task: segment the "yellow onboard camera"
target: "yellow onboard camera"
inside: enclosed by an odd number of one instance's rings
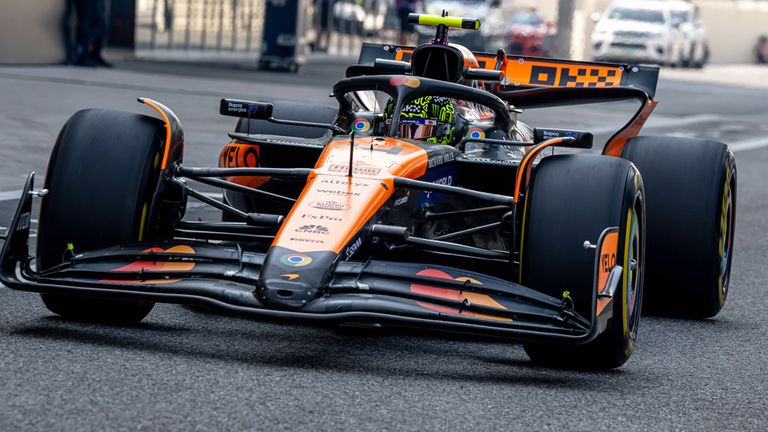
[[[472,30],[479,30],[481,23],[479,19],[471,18],[432,15],[424,14],[417,14],[411,13],[408,17],[408,22],[414,24],[438,27],[442,25],[448,28],[456,28]]]

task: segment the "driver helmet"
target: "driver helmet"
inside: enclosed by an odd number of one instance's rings
[[[402,107],[399,126],[399,137],[408,139],[419,140],[441,144],[452,144],[455,127],[455,108],[450,97],[423,96],[415,99]],[[384,114],[387,124],[391,124],[394,112],[394,103],[390,100],[385,107]]]

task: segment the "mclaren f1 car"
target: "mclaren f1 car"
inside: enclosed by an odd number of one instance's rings
[[[444,16],[411,15],[413,22],[436,27],[435,40],[417,47],[363,44],[359,61],[331,90],[337,109],[299,103],[274,104],[223,98],[219,113],[239,118],[216,167],[194,167],[183,164],[184,135],[180,121],[169,108],[154,100],[139,98],[156,116],[97,109],[78,111],[63,126],[51,155],[43,188],[36,191],[29,177],[0,255],[2,284],[17,290],[38,292],[51,312],[74,319],[134,322],[144,319],[156,302],[195,304],[269,320],[378,328],[404,327],[520,341],[534,362],[558,366],[609,369],[622,365],[634,351],[642,306],[655,312],[694,317],[713,317],[723,307],[728,289],[735,217],[736,169],[733,153],[722,143],[698,139],[637,136],[654,107],[658,68],[638,65],[591,63],[472,52],[447,40],[449,28],[478,29],[479,20]],[[590,131],[532,127],[518,119],[526,108],[637,100],[638,112],[597,151]],[[208,221],[185,219],[188,198],[221,210],[223,217]],[[29,246],[32,200],[41,197],[36,253],[32,257]],[[201,192],[201,185],[223,189],[223,200]]]

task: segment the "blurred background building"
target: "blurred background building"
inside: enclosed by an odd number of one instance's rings
[[[112,53],[155,59],[219,61],[226,60],[257,62],[262,55],[276,50],[278,46],[293,46],[292,56],[301,59],[313,52],[317,55],[356,57],[362,41],[395,43],[398,39],[399,29],[396,0],[112,0],[108,5],[108,46]],[[476,16],[484,21],[479,38],[469,43],[473,48],[494,51],[499,45],[513,52],[534,55],[565,55],[578,59],[590,59],[592,55],[592,35],[595,25],[594,15],[604,13],[612,0],[418,0],[418,8],[431,12],[446,9],[452,14]],[[74,0],[2,0],[0,19],[0,64],[23,64],[63,63],[70,57],[73,15],[69,7]],[[708,30],[711,63],[750,63],[758,36],[768,32],[768,0],[693,0]],[[430,36],[417,31],[412,42],[427,40]],[[294,12],[291,19],[277,13],[281,9]]]

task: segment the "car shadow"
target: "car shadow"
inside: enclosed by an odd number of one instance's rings
[[[195,315],[197,322],[169,325],[150,321],[130,326],[117,326],[67,320],[59,317],[48,316],[18,326],[9,331],[12,337],[81,344],[105,348],[175,356],[181,358],[239,364],[246,368],[274,367],[388,378],[450,381],[457,384],[474,383],[502,384],[514,386],[588,390],[606,393],[616,392],[619,387],[625,393],[632,385],[617,385],[616,380],[632,380],[634,375],[625,369],[605,372],[540,368],[529,361],[519,346],[495,340],[479,340],[469,337],[423,335],[413,330],[380,332],[366,336],[361,333],[351,336],[328,329],[260,322],[242,318],[204,315],[175,307],[174,313]]]

